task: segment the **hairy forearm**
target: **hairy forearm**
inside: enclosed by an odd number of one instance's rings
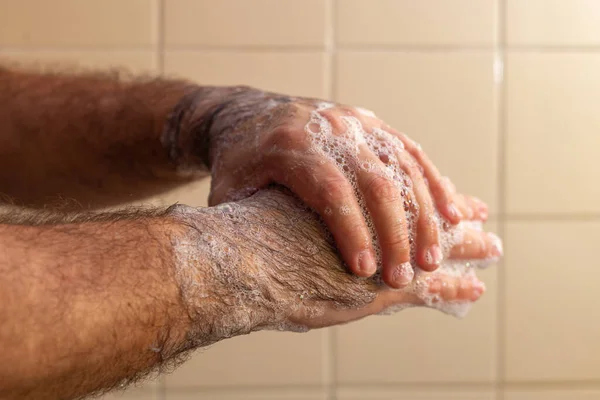
[[[269,188],[243,200],[205,209],[197,209],[183,205],[173,208],[173,216],[191,228],[185,236],[173,243],[180,262],[178,272],[184,302],[188,305],[190,318],[199,322],[209,315],[217,319],[208,324],[196,324],[200,328],[219,328],[210,332],[202,329],[192,333],[191,338],[197,337],[201,342],[213,341],[262,329],[303,330],[330,325],[338,320],[325,312],[331,308],[358,310],[375,299],[379,287],[378,278],[362,279],[347,272],[329,233],[316,214],[288,192],[277,188]],[[210,285],[197,285],[195,264],[197,259],[205,259],[207,268],[203,273]],[[211,304],[205,302],[206,298],[219,300]],[[307,323],[307,314],[314,318]],[[360,318],[360,314],[346,320]]]
[[[0,398],[71,398],[116,386],[170,360],[189,349],[206,346],[226,338],[262,329],[306,329],[302,322],[295,322],[299,315],[318,315],[332,302],[342,308],[359,308],[375,298],[376,283],[352,276],[346,272],[326,230],[315,215],[297,200],[279,190],[267,190],[241,202],[208,209],[174,206],[167,210],[133,215],[129,213],[94,216],[36,218],[11,214],[0,224],[0,240],[4,248],[0,255],[0,319],[0,347],[4,349],[0,366]],[[12,225],[6,224],[8,217],[14,221]]]
[[[163,192],[183,182],[207,175],[207,169],[202,160],[206,145],[201,129],[197,125],[193,143],[184,143],[198,153],[198,157],[182,161],[179,136],[186,136],[182,129],[182,107],[188,106],[192,95],[195,118],[209,125],[211,115],[231,92],[236,92],[237,88],[201,87],[184,81],[144,78],[130,79],[114,74],[97,74],[41,73],[15,69],[3,69],[0,65],[0,192],[19,203],[35,206],[51,204],[58,199],[73,199],[87,207],[110,205]]]
[[[431,295],[428,285],[443,282],[434,274],[420,273],[406,291],[385,290],[378,275],[364,280],[347,272],[328,232],[316,214],[285,190],[273,187],[260,191],[246,199],[209,208],[197,208],[180,205],[150,212],[61,217],[45,216],[42,220],[11,213],[12,225],[0,225],[0,241],[5,247],[0,255],[0,348],[4,349],[0,357],[0,398],[73,398],[126,383],[157,366],[176,363],[187,350],[206,346],[227,338],[265,329],[302,330],[344,323],[377,313],[395,305],[403,307],[420,304]],[[470,280],[446,283],[443,296],[451,301],[457,298],[459,283],[462,301],[474,301],[482,292],[470,293]],[[429,306],[449,305],[438,299]]]
[[[179,294],[179,288],[174,277],[172,252],[169,246],[170,224],[161,216],[162,212],[140,214],[121,219],[115,216],[79,217],[80,222],[49,225],[0,225],[0,241],[3,247],[0,253],[0,346],[3,350],[0,365],[0,398],[68,398],[119,385],[184,350],[187,343],[186,337],[189,321]]]

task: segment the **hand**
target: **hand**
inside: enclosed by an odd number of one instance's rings
[[[456,276],[456,271],[443,267],[433,272],[419,271],[410,285],[401,290],[395,290],[379,285],[372,287],[368,281],[346,281],[339,291],[356,290],[356,286],[361,286],[375,295],[372,301],[361,307],[351,304],[343,306],[336,302],[326,300],[314,301],[307,299],[306,306],[299,308],[289,319],[293,325],[304,326],[310,329],[326,327],[350,322],[377,314],[387,314],[411,307],[423,306],[440,310],[457,317],[464,317],[473,305],[485,292],[485,284],[478,279],[471,267],[465,269],[462,275]],[[502,245],[498,237],[492,233],[487,233],[480,230],[467,228],[462,240],[453,247],[449,255],[449,262],[459,262],[463,267],[465,262],[470,262],[477,266],[483,267],[496,262],[502,254]],[[314,314],[313,308],[323,309],[322,313]]]
[[[349,274],[344,267],[326,229],[316,215],[299,200],[281,190],[262,190],[247,199],[205,209],[194,209],[183,205],[174,215],[194,229],[172,242],[177,243],[178,258],[181,263],[178,275],[189,316],[198,315],[198,326],[206,330],[206,335],[220,335],[211,341],[261,329],[287,329],[302,330],[344,323],[386,310],[391,307],[421,305],[444,309],[450,306],[463,307],[478,299],[484,291],[484,286],[474,275],[472,267],[449,266],[445,263],[435,272],[418,271],[410,286],[400,291],[390,289],[383,285],[378,276],[366,279]],[[452,260],[495,261],[501,254],[501,246],[497,237],[479,230],[466,228],[462,238],[446,255]],[[209,260],[208,266],[198,266],[205,260]],[[447,274],[450,269],[454,272],[452,277]],[[462,275],[455,274],[462,267]],[[213,315],[211,323],[206,315]]]
[[[416,261],[421,268],[432,272],[438,267],[442,257],[436,220],[436,209],[453,225],[465,217],[487,218],[487,208],[483,203],[457,195],[416,143],[393,129],[366,110],[305,99],[292,98],[252,91],[241,91],[217,114],[211,133],[212,186],[208,204],[213,205],[246,197],[271,183],[278,183],[288,188],[320,215],[333,235],[344,260],[352,272],[361,277],[371,276],[381,262],[383,280],[393,288],[403,287],[408,283],[398,278],[398,271],[410,261],[412,240],[416,240]]]

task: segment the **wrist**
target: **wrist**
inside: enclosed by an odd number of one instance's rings
[[[315,326],[309,321],[332,307],[339,309],[363,307],[375,298],[378,285],[374,280],[364,280],[349,274],[339,258],[328,233],[313,212],[286,191],[278,190],[261,190],[250,198],[209,208],[197,209],[185,206],[178,206],[172,209],[172,214],[192,231],[185,234],[188,243],[178,248],[178,253],[182,255],[180,269],[187,278],[181,281],[181,286],[197,290],[187,293],[188,304],[199,317],[196,321],[207,319],[212,321],[212,332],[224,331],[212,341],[265,329],[288,330],[304,330]],[[210,311],[202,308],[204,302],[194,303],[203,297],[205,304],[212,304]]]
[[[158,329],[153,334],[154,338],[150,347],[156,353],[159,361],[167,360],[191,348],[188,338],[192,323],[185,304],[182,299],[180,287],[176,272],[176,254],[173,247],[173,238],[178,236],[183,229],[164,213],[143,222],[144,230],[148,233],[146,237],[147,243],[141,243],[142,247],[153,249],[151,259],[157,260],[152,272],[156,274],[156,281],[160,283],[153,288],[149,300],[148,314],[139,316],[142,318],[155,319],[163,322],[154,326]]]
[[[251,251],[245,240],[238,240],[241,233],[234,230],[231,222],[223,218],[218,208],[196,208],[183,205],[176,205],[169,208],[166,214],[172,225],[170,243],[173,254],[174,275],[179,289],[182,304],[189,319],[189,325],[187,333],[188,347],[199,347],[206,346],[226,338],[249,333],[278,322],[273,303],[265,293],[269,286],[255,261]]]
[[[264,91],[245,86],[215,87],[205,87],[197,86],[181,99],[174,109],[168,120],[163,138],[164,145],[168,147],[170,156],[181,171],[189,172],[197,170],[210,171],[214,160],[218,158],[219,149],[228,144],[237,143],[241,137],[231,137],[230,132],[244,132],[247,136],[247,129],[242,129],[243,123],[259,115],[264,115],[268,118],[267,111],[279,104],[290,102],[292,97]]]
[[[177,166],[180,171],[187,172],[199,170],[208,171],[211,167],[210,151],[213,132],[220,113],[233,102],[241,92],[260,92],[256,90],[243,86],[229,87],[191,86],[187,92],[174,107],[167,120],[162,139],[163,145],[167,147],[171,159]]]

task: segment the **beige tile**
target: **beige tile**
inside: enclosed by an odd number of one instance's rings
[[[492,382],[496,376],[497,298],[497,266],[481,271],[477,271],[477,275],[486,283],[487,291],[464,319],[460,320],[430,309],[419,308],[409,309],[392,316],[375,316],[337,329],[337,355],[338,381],[341,385],[417,383],[436,382]],[[497,223],[487,223],[486,230],[497,232]]]
[[[365,45],[369,44],[398,45],[491,45],[495,42],[496,20],[496,0],[376,0],[344,0],[337,2],[337,41],[343,45]]]
[[[171,390],[167,391],[165,400],[203,400],[207,399],[214,400],[326,400],[326,395],[323,391],[315,390],[276,390],[266,391],[250,391],[246,389],[239,389],[235,391],[224,390],[212,391],[207,391],[179,392]]]
[[[194,388],[241,385],[245,386],[266,385],[276,386],[289,385],[314,385],[322,383],[323,371],[323,351],[324,329],[303,334],[272,332],[261,332],[231,339],[218,343],[208,350],[199,353],[172,374],[165,377],[166,386],[168,390],[176,388]]]
[[[506,171],[506,203],[508,213],[596,213],[600,211],[600,184],[600,170],[597,166],[600,155],[600,114],[597,109],[600,102],[600,54],[560,53],[519,53],[508,54],[506,67],[507,95],[507,143],[505,159]]]
[[[326,54],[317,52],[239,52],[217,51],[201,52],[179,51],[168,51],[165,58],[165,70],[167,74],[173,74],[186,77],[205,84],[224,85],[230,85],[243,84],[257,87],[262,89],[303,96],[325,97],[326,93],[325,80]]]
[[[160,398],[158,392],[144,391],[145,392],[140,391],[132,393],[127,391],[125,392],[120,392],[108,394],[104,396],[98,398],[98,400],[159,400]]]
[[[555,390],[548,389],[544,390],[507,390],[504,394],[504,400],[596,400],[600,399],[600,390]]]
[[[387,389],[381,389],[377,390],[369,389],[345,389],[343,388],[338,390],[337,400],[342,400],[438,400],[495,400],[495,395],[492,390],[465,391],[457,389],[439,389],[435,390],[427,389],[420,390],[414,389],[397,390]]]
[[[378,116],[398,130],[405,132],[411,137],[421,143],[425,151],[442,172],[453,180],[459,191],[480,197],[489,204],[492,213],[496,211],[497,181],[497,165],[496,90],[492,71],[493,55],[486,52],[437,53],[399,52],[340,52],[336,74],[337,100],[345,103],[364,106],[376,112]]]
[[[165,205],[171,205],[177,203],[185,204],[190,206],[199,207],[206,207],[208,204],[208,196],[210,192],[210,178],[207,178],[200,181],[185,185],[182,186],[159,196],[161,203]]]
[[[512,45],[547,45],[551,46],[580,45],[600,45],[600,4],[595,0],[506,0],[506,28],[507,44]]]
[[[87,1],[71,0],[55,0],[51,1],[31,0],[2,0],[0,4],[0,45],[11,46],[39,47],[43,46],[52,47],[86,46],[93,47],[122,46],[150,46],[156,43],[157,0],[91,0]]]
[[[147,382],[140,383],[134,386],[129,387],[127,390],[113,391],[100,397],[99,400],[159,400],[159,378],[156,378]]]
[[[32,51],[4,51],[0,50],[0,61],[15,62],[24,65],[45,68],[54,68],[72,70],[76,70],[77,68],[92,69],[100,69],[102,70],[116,68],[121,69],[135,73],[158,72],[156,64],[156,54],[152,51],[46,51],[42,50]]]
[[[600,222],[578,222],[561,221],[557,222],[509,222],[505,233],[506,243],[505,271],[506,279],[505,374],[507,381],[541,381],[596,380],[600,378],[600,321],[597,316],[599,270],[596,251],[600,230]]]
[[[325,12],[326,0],[282,1],[278,0],[165,0],[165,40],[167,46],[191,46],[196,45],[217,46],[324,46],[326,17]]]

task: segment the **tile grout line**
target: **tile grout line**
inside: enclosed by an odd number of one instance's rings
[[[499,79],[497,98],[498,103],[497,108],[498,150],[498,164],[497,179],[498,191],[497,196],[500,213],[498,228],[499,235],[505,240],[506,208],[505,210],[506,172],[506,91],[505,39],[506,33],[506,0],[497,0],[497,46],[495,58],[495,68],[501,68],[501,71],[494,71]],[[504,335],[506,319],[505,313],[506,285],[504,258],[497,271],[497,291],[498,295],[496,309],[497,314],[496,339],[496,377],[495,388],[496,400],[504,400],[505,375],[504,371],[506,362],[505,357],[505,339]]]
[[[164,70],[164,62],[165,56],[164,52],[165,48],[165,0],[158,0],[158,12],[157,29],[158,33],[157,50],[157,67],[160,74],[163,75],[165,71]]]
[[[156,66],[158,73],[161,77],[164,73],[164,44],[165,22],[164,16],[165,6],[165,0],[156,0],[157,15],[156,22],[157,29],[156,30],[157,39],[156,46]],[[155,390],[157,400],[167,400],[167,395],[166,380],[165,375],[160,374],[159,382]]]
[[[336,55],[335,22],[335,0],[326,0],[326,19],[325,46],[325,53],[327,57],[326,70],[326,92],[328,100],[332,100],[335,93],[334,82],[334,71]]]
[[[506,221],[533,222],[557,222],[561,221],[565,222],[582,221],[590,221],[597,222],[600,218],[600,214],[596,213],[541,213],[539,214],[517,213],[498,215],[497,217]]]
[[[265,46],[261,45],[232,46],[224,45],[170,45],[169,50],[176,52],[208,52],[261,53],[265,52],[280,53],[331,53],[328,47],[308,45],[304,46],[298,45],[269,45]],[[493,52],[498,50],[498,46],[463,46],[401,45],[386,45],[374,44],[370,46],[365,45],[345,46],[335,47],[340,51],[372,53],[376,52],[397,53],[453,53],[476,52]],[[112,52],[116,51],[129,52],[148,52],[158,49],[155,45],[138,44],[140,45],[123,46],[119,45],[113,46],[59,46],[55,45],[25,46],[10,46],[4,45],[0,47],[0,53],[73,52]],[[524,46],[506,46],[501,46],[505,53],[515,52],[552,53],[566,54],[573,53],[591,53],[595,54],[600,52],[600,46],[561,46],[563,47],[538,45]],[[164,46],[164,40],[159,45]]]
[[[382,391],[426,391],[430,389],[453,391],[486,391],[494,388],[494,382],[460,381],[453,382],[449,381],[422,381],[420,382],[403,382],[395,383],[383,382],[361,383],[345,383],[338,386],[342,389],[349,390]],[[209,386],[187,386],[173,387],[170,391],[178,393],[208,393],[239,392],[246,393],[250,392],[259,393],[288,391],[317,393],[323,390],[321,384],[278,384],[270,385],[266,384],[260,385],[247,384],[237,385],[224,385]],[[512,389],[540,389],[549,388],[553,390],[567,390],[581,388],[593,390],[600,390],[600,380],[590,380],[541,381],[524,381],[505,384]]]
[[[322,342],[323,352],[323,383],[325,387],[325,398],[328,400],[336,400],[335,364],[335,348],[334,344],[335,340],[335,335],[334,328],[330,327],[325,330]]]
[[[326,98],[330,101],[334,100],[335,92],[334,71],[336,60],[336,48],[335,29],[336,29],[335,18],[336,0],[326,0],[325,5],[325,11],[326,15],[325,22],[325,44],[326,64],[325,77],[324,81],[326,86],[325,90]],[[330,328],[325,331],[323,360],[324,362],[324,374],[323,379],[326,386],[326,391],[325,395],[327,400],[337,400],[337,384],[336,380],[337,372],[337,349],[336,345],[337,335],[337,328]]]

